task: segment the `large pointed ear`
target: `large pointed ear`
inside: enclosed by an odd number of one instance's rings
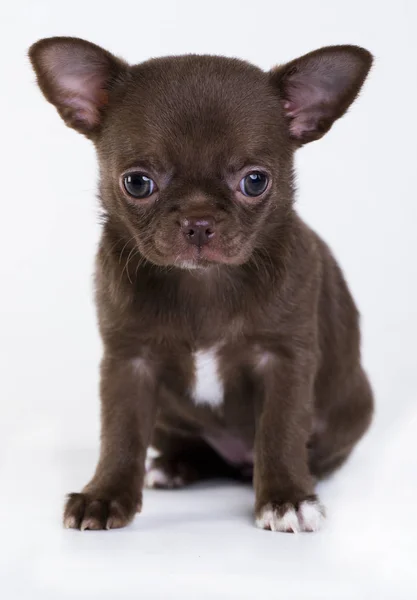
[[[342,116],[357,96],[362,86],[372,64],[372,55],[365,49],[355,46],[340,46],[326,47],[312,52],[285,65],[273,69],[270,73],[271,80],[274,86],[278,88],[284,112],[289,121],[290,136],[300,145],[320,138],[330,129],[334,121]]]
[[[54,37],[40,40],[31,46],[29,50],[29,56],[37,77],[38,83],[47,100],[55,105],[59,113],[67,125],[88,136],[99,129],[102,116],[108,100],[108,93],[117,80],[121,78],[127,69],[127,64],[100,47],[81,39],[68,37]]]

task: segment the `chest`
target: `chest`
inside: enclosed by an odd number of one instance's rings
[[[251,354],[250,350],[247,354],[236,349],[226,349],[216,346],[196,351],[191,355],[192,370],[189,386],[188,394],[195,409],[203,408],[214,414],[221,415],[222,425],[211,426],[210,421],[203,420],[202,436],[208,444],[230,464],[241,465],[251,465],[253,461],[253,391],[248,375],[252,370],[253,365],[249,359]]]
[[[165,384],[171,393],[167,396],[167,411],[160,412],[160,419],[169,424],[171,417],[175,414],[175,427],[181,429],[197,428],[198,433],[229,463],[242,465],[251,463],[255,421],[255,399],[259,390],[256,385],[258,378],[266,367],[268,360],[267,355],[256,345],[249,344],[247,340],[241,339],[235,344],[214,344],[176,357],[178,368],[171,371],[171,376]],[[180,377],[182,386],[175,387]]]
[[[270,365],[270,354],[264,351],[257,345],[248,345],[243,340],[232,345],[214,345],[210,347],[192,352],[191,356],[188,383],[188,394],[195,406],[201,406],[205,405],[214,408],[222,407],[226,401],[229,407],[238,404],[237,408],[251,399],[253,392],[253,384],[255,380],[259,380]]]
[[[217,407],[223,404],[225,391],[224,371],[220,361],[219,348],[215,346],[211,348],[194,352],[191,357],[191,373],[189,394],[196,405],[207,405],[213,407]]]

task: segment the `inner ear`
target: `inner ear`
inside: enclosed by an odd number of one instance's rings
[[[127,65],[110,53],[96,45],[81,39],[60,37],[43,39],[37,42],[29,49],[29,55],[40,87],[48,101],[55,105],[61,116],[68,125],[83,133],[88,134],[99,128],[104,110],[108,102],[109,91],[121,74],[126,71]]]
[[[291,137],[301,144],[309,142],[320,138],[328,131],[336,119],[340,118],[346,111],[358,94],[368,73],[372,63],[372,55],[365,49],[355,46],[334,46],[319,49],[280,67],[275,68],[270,74],[273,85],[278,88],[283,110],[289,121],[289,129]]]

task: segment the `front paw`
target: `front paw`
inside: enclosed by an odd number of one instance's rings
[[[311,532],[318,531],[323,524],[325,517],[325,510],[318,500],[314,499],[307,499],[295,505],[291,503],[277,503],[271,502],[264,505],[256,514],[256,526],[263,529],[274,531],[294,533],[303,532]]]
[[[85,530],[105,530],[124,527],[131,522],[136,512],[139,511],[137,499],[128,493],[112,496],[98,491],[93,493],[74,493],[69,495],[65,508],[63,521],[66,528]]]

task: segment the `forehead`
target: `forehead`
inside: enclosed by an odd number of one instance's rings
[[[104,136],[112,145],[113,157],[121,168],[143,156],[152,157],[167,165],[194,169],[220,166],[225,161],[239,163],[271,158],[284,142],[283,121],[278,98],[265,73],[256,67],[242,61],[220,57],[190,55],[181,57],[154,59],[131,68],[131,78],[125,85],[122,97],[112,106]]]

